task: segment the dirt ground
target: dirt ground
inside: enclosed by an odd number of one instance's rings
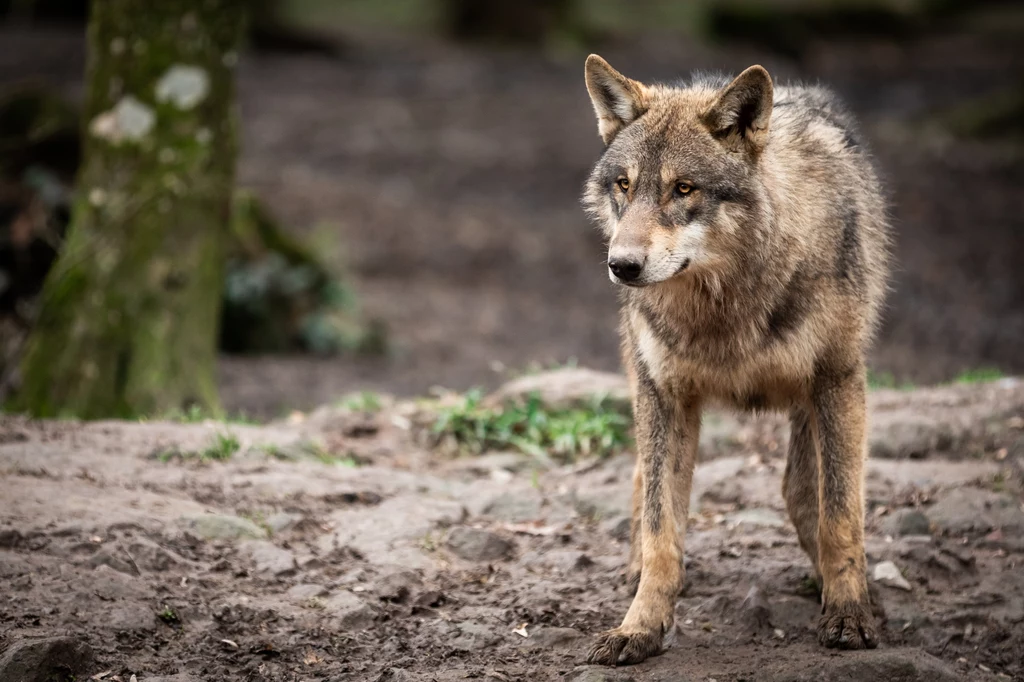
[[[601,243],[577,204],[584,178],[601,149],[582,79],[583,55],[464,48],[424,41],[359,43],[355,38],[343,59],[250,56],[242,61],[239,81],[244,143],[239,175],[288,225],[322,226],[349,263],[363,306],[389,326],[394,349],[389,358],[225,358],[221,372],[222,393],[230,409],[274,417],[294,408],[306,409],[365,387],[412,396],[438,384],[457,389],[498,384],[502,369],[578,358],[582,365],[611,370],[618,366],[614,292],[604,272]],[[1011,140],[961,141],[929,123],[938,113],[967,99],[1014,86],[1024,64],[1018,38],[1007,31],[971,25],[969,32],[931,37],[902,45],[887,43],[828,44],[815,47],[801,63],[739,47],[717,48],[662,36],[620,42],[601,51],[616,67],[640,79],[675,79],[694,69],[736,70],[762,62],[780,79],[821,80],[837,88],[861,119],[892,195],[898,262],[887,318],[872,362],[875,368],[918,383],[943,381],[966,369],[992,365],[1012,374],[1024,371],[1019,341],[1024,337],[1024,214],[1020,209],[1020,189],[1024,184],[1024,150]],[[83,43],[78,33],[0,29],[0,85],[28,78],[49,83],[74,97],[80,93]]]
[[[129,682],[236,680],[446,680],[701,681],[773,680],[922,681],[1024,679],[1024,382],[1005,378],[990,384],[874,394],[868,490],[868,560],[877,600],[886,613],[881,647],[868,653],[820,650],[813,632],[820,607],[779,492],[786,431],[781,419],[706,417],[687,541],[688,576],[668,651],[637,666],[609,669],[583,665],[591,636],[618,623],[630,600],[623,577],[627,551],[630,456],[548,467],[515,452],[454,459],[423,448],[413,405],[397,402],[374,414],[329,407],[266,425],[97,422],[84,424],[3,419],[0,429],[0,680],[55,680],[44,673]],[[229,460],[202,462],[165,453],[198,451],[225,432],[238,438],[242,450]],[[343,462],[311,455],[312,444],[349,455]],[[18,665],[40,665],[40,676],[19,677]]]

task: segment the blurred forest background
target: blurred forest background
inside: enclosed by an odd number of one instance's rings
[[[216,383],[225,409],[270,416],[328,401],[360,388],[419,394],[438,384],[457,389],[496,384],[508,371],[570,361],[604,370],[617,368],[616,296],[604,273],[602,243],[577,204],[583,179],[601,149],[581,76],[585,54],[598,50],[621,71],[639,80],[672,80],[695,70],[737,71],[753,63],[763,63],[778,80],[821,80],[837,89],[860,118],[883,174],[897,229],[897,266],[886,320],[872,360],[875,383],[894,385],[948,381],[966,371],[1024,371],[1024,49],[1024,9],[1019,2],[924,0],[732,0],[693,2],[578,0],[263,0],[224,4],[249,13],[245,35],[223,32],[225,83],[236,83],[239,127],[236,187],[224,186],[225,210],[205,209],[224,230],[220,251],[220,354]],[[83,133],[103,108],[88,116],[86,0],[0,0],[0,334],[4,398],[23,383],[25,340],[40,314],[39,291],[65,241],[82,170]],[[222,161],[229,179],[231,148],[224,148],[205,167]],[[171,144],[161,162],[179,162],[183,148]],[[49,351],[43,350],[42,378],[28,380],[46,388]],[[209,97],[230,104],[230,84]],[[119,51],[138,49],[131,35]],[[242,46],[235,68],[231,43]]]

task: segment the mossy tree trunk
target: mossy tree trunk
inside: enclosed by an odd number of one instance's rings
[[[230,215],[236,153],[233,71],[245,16],[244,0],[108,0],[93,3],[89,27],[88,87],[85,105],[83,162],[78,175],[71,227],[64,248],[43,289],[36,326],[29,340],[16,406],[38,416],[72,415],[87,418],[157,414],[194,405],[218,412],[214,367],[225,248],[230,238]]]

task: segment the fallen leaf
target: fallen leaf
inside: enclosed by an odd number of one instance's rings
[[[113,670],[107,670],[94,675],[89,679],[94,680],[103,680],[108,676],[112,674]]]
[[[522,623],[518,628],[513,630],[513,633],[521,636],[525,638],[529,637],[529,633],[527,631],[527,623]]]
[[[219,641],[229,648],[234,649],[238,649],[239,645],[235,642],[229,639],[223,639]]]

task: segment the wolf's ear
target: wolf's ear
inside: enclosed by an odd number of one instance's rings
[[[761,65],[754,65],[745,70],[723,89],[714,103],[700,118],[715,137],[719,138],[727,146],[735,151],[747,150],[755,154],[761,151],[767,141],[769,124],[773,105],[773,82],[767,71]]]
[[[647,96],[643,85],[624,76],[611,67],[604,59],[594,53],[586,59],[585,72],[586,85],[598,120],[599,133],[606,145],[610,143],[618,132],[647,110]]]

